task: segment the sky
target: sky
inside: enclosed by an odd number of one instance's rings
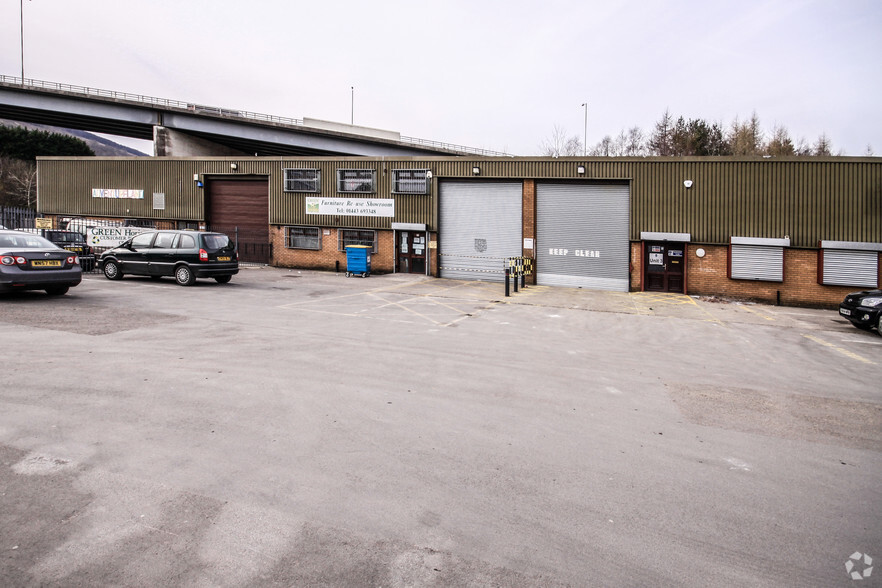
[[[648,133],[664,113],[728,125],[756,113],[767,134],[778,124],[787,128],[795,144],[800,138],[811,144],[825,133],[836,151],[846,155],[882,154],[882,3],[878,0],[644,0],[627,2],[612,0],[437,0],[433,2],[340,0],[301,2],[289,0],[0,0],[0,74],[20,77],[22,65],[20,27],[24,27],[24,77],[293,118],[313,118],[397,131],[406,136],[522,155],[538,155],[556,127],[592,146],[606,136],[637,125]]]

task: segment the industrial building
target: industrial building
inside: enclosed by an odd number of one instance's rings
[[[60,226],[76,218],[80,224],[114,223],[165,228],[209,228],[237,234],[243,259],[284,267],[335,270],[345,264],[347,244],[371,246],[373,272],[404,272],[459,279],[501,280],[505,259],[524,256],[533,259],[534,284],[623,291],[657,291],[732,297],[790,305],[831,306],[851,290],[880,287],[882,240],[882,157],[793,158],[663,157],[634,158],[410,157],[278,157],[106,158],[38,158],[38,211]]]

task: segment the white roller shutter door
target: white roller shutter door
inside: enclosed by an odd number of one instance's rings
[[[513,183],[462,181],[441,181],[439,192],[440,238],[440,274],[442,278],[504,281],[504,258],[522,256],[522,210],[523,188],[521,182]]]
[[[625,185],[537,183],[536,267],[537,283],[541,285],[576,287],[625,292],[629,291],[629,187]]]
[[[875,288],[878,283],[878,274],[879,254],[875,251],[866,251],[823,249],[823,284]]]
[[[732,244],[730,248],[731,258],[730,274],[732,279],[736,279],[783,282],[783,247],[773,246]]]

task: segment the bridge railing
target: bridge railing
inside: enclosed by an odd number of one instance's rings
[[[304,120],[285,117],[191,103],[149,96],[54,82],[0,75],[0,83],[28,88],[34,88],[96,97],[164,108],[168,108],[226,117],[234,117],[291,126],[304,126]],[[483,156],[510,157],[511,155],[507,153],[411,137],[400,136],[401,142],[415,145]]]

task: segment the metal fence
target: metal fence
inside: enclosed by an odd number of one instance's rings
[[[36,211],[27,208],[11,207],[0,207],[0,225],[4,226],[10,229],[23,228],[32,228],[35,226],[34,221],[37,215]]]

